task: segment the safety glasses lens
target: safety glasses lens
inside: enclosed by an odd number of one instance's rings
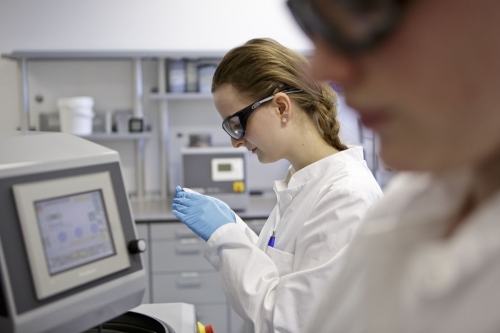
[[[379,33],[379,31],[383,31],[393,23],[394,0],[369,0],[345,1],[341,0],[333,1],[317,0],[315,3],[319,12],[329,25],[334,26],[340,35],[353,43],[363,43]]]
[[[224,130],[232,137],[236,139],[240,139],[244,135],[244,131],[240,122],[239,116],[235,116],[230,118],[225,121],[224,120],[223,126]]]
[[[328,41],[335,47],[347,53],[357,53],[369,48],[377,43],[382,37],[390,32],[399,17],[401,8],[407,1],[399,0],[288,0],[288,5],[295,19],[304,32],[312,39],[316,34]]]

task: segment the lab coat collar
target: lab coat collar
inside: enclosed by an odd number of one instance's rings
[[[327,173],[336,172],[336,167],[341,168],[345,162],[362,161],[363,159],[363,151],[361,147],[351,146],[349,149],[333,154],[311,164],[298,171],[294,170],[293,166],[290,166],[286,176],[285,180],[275,181],[274,188],[273,188],[276,194],[279,209],[277,218],[280,218],[303,187],[309,182]]]
[[[363,161],[363,149],[359,146],[348,146],[348,149],[328,156],[309,165],[297,171],[291,166],[290,166],[285,180],[276,182],[275,183],[277,189],[281,191],[284,187],[290,189],[295,187],[302,186],[313,179],[330,172],[335,172],[335,168],[336,164],[340,168],[343,163],[350,162],[356,162]]]

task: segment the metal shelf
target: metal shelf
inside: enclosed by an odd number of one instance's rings
[[[157,93],[153,93],[155,94],[150,94],[149,96],[151,100],[163,100],[174,101],[179,100],[177,101],[190,100],[210,100],[213,98],[211,93],[162,93],[164,94]]]
[[[90,140],[102,141],[119,140],[131,140],[146,139],[150,139],[152,135],[151,132],[144,132],[140,133],[113,133],[109,134],[105,133],[96,133],[89,135],[78,135],[81,137]]]
[[[167,197],[168,172],[164,172],[168,167],[166,152],[168,145],[168,107],[169,101],[210,101],[214,97],[209,93],[158,93],[147,96],[143,93],[142,70],[142,59],[155,59],[157,63],[158,79],[158,91],[166,91],[166,68],[165,64],[167,59],[180,59],[184,58],[199,59],[220,59],[226,54],[228,50],[220,51],[164,50],[56,50],[52,51],[46,50],[19,50],[6,54],[0,54],[1,57],[17,61],[21,79],[22,101],[20,112],[21,128],[23,132],[29,132],[29,123],[30,109],[28,85],[28,62],[37,61],[64,60],[128,60],[132,62],[134,92],[133,99],[133,109],[134,117],[143,118],[143,97],[158,101],[159,117],[158,124],[159,134],[161,198]],[[145,141],[151,138],[151,133],[114,133],[110,134],[100,133],[81,137],[92,141],[130,140],[134,143],[136,155],[135,161],[136,171],[136,183],[137,195],[139,199],[145,197],[144,165]]]
[[[123,59],[130,59],[139,58],[144,59],[179,58],[221,58],[225,55],[227,51],[185,51],[181,50],[177,51],[159,50],[139,50],[135,51],[131,50],[118,50],[102,51],[80,50],[66,50],[54,51],[32,50],[19,50],[6,54],[2,54],[3,58],[19,59],[42,60],[69,60],[74,59],[78,60],[101,59],[108,59],[112,60]]]

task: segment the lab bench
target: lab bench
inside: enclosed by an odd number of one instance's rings
[[[203,256],[205,242],[182,223],[177,220],[171,213],[172,198],[159,199],[131,200],[131,206],[139,236],[148,242],[148,250],[142,255],[148,278],[148,286],[142,303],[163,303],[182,302],[194,304],[200,321],[206,324],[213,324],[218,333],[227,333],[237,331],[241,321],[237,314],[232,310],[221,289],[218,274]],[[271,212],[276,202],[275,193],[267,193],[263,195],[251,195],[248,209],[236,213],[258,234]]]

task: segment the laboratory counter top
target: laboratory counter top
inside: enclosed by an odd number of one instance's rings
[[[173,198],[166,197],[166,199],[154,198],[140,200],[138,199],[131,199],[131,207],[135,221],[138,223],[145,222],[178,222],[177,218],[171,213],[172,209],[171,207]],[[250,195],[249,206],[245,211],[235,211],[243,220],[248,219],[267,219],[276,203],[276,197],[274,193],[268,193],[260,195]]]

